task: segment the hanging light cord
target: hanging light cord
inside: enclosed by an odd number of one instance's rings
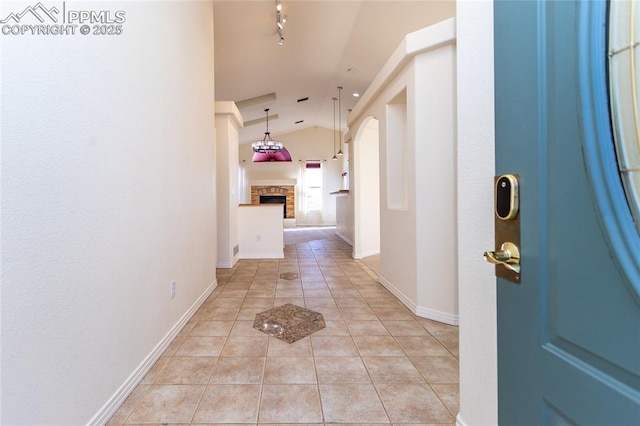
[[[332,98],[333,102],[333,151],[333,155],[332,160],[337,160],[336,152],[335,148],[336,142],[335,144],[336,136],[336,102],[337,98],[334,97]]]
[[[339,138],[339,149],[337,153],[337,156],[342,156],[343,154],[341,147],[342,147],[342,136],[341,109],[341,91],[343,88],[342,86],[338,86],[338,103],[339,101],[338,111],[339,133],[340,137]]]

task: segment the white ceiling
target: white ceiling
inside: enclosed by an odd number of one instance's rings
[[[363,93],[406,34],[451,17],[455,15],[455,0],[432,1],[372,0],[281,0],[283,12],[288,17],[284,29],[285,44],[280,46],[276,32],[275,0],[214,0],[215,84],[216,100],[237,102],[275,93],[275,98],[257,100],[253,105],[241,106],[240,110],[245,122],[259,120],[256,124],[245,126],[240,132],[240,143],[246,143],[265,136],[264,108],[270,108],[269,129],[275,140],[281,134],[316,126],[333,128],[333,98],[338,96],[337,86],[342,86],[341,107],[342,128],[346,130],[347,108],[353,108],[357,101],[352,92]],[[309,101],[296,102],[307,96]],[[304,123],[293,124],[301,119]],[[357,71],[348,72],[351,67]]]

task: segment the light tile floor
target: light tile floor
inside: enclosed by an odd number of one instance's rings
[[[351,247],[338,238],[332,229],[293,230],[285,231],[285,258],[281,260],[242,260],[232,269],[218,269],[218,286],[112,418],[108,424],[314,424],[334,423],[399,424],[454,424],[458,408],[458,331],[455,327],[416,317],[376,281],[375,272],[364,263],[351,258]],[[271,337],[253,328],[255,314],[289,302],[323,313],[326,328],[292,344]],[[297,280],[283,280],[278,277],[287,271],[300,274]]]

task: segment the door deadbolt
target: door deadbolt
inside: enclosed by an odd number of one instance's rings
[[[495,250],[483,253],[486,261],[495,265],[495,272],[497,276],[515,283],[519,283],[521,267],[520,262],[520,214],[519,203],[520,199],[519,192],[519,176],[514,174],[503,174],[494,178],[494,204]]]
[[[495,186],[495,213],[498,218],[502,220],[510,220],[515,218],[518,214],[519,208],[518,180],[514,175],[508,174],[498,176]]]

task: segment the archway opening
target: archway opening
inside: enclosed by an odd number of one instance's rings
[[[379,120],[374,117],[368,117],[362,123],[355,135],[353,142],[353,154],[354,169],[353,174],[354,180],[353,184],[354,194],[354,244],[353,257],[357,259],[380,254],[380,170],[379,141]]]

